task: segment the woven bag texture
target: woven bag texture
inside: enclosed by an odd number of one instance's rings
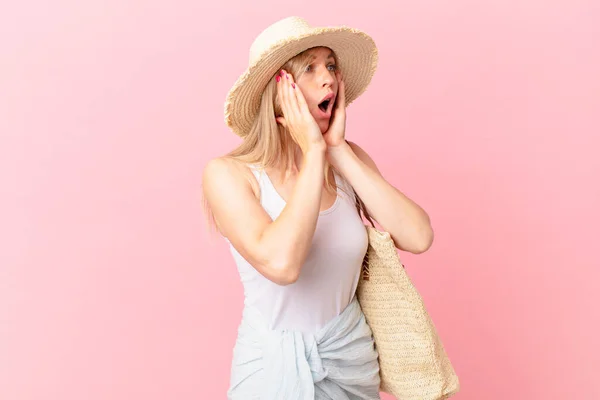
[[[422,299],[406,272],[389,233],[380,231],[373,227],[367,226],[369,244],[357,290],[357,297],[367,321],[372,330],[376,348],[379,354],[381,385],[381,391],[391,394],[402,400],[431,400],[446,399],[458,392],[460,388],[459,380],[447,355],[432,320],[426,310]]]

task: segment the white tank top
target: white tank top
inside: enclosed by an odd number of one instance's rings
[[[312,244],[297,281],[293,284],[282,286],[267,279],[248,263],[230,243],[230,249],[236,263],[244,289],[244,306],[256,308],[269,324],[269,329],[283,329],[315,333],[330,320],[341,313],[351,301],[355,293],[363,259],[368,246],[368,236],[364,225],[355,207],[351,187],[345,180],[334,173],[337,188],[337,197],[333,206],[319,214]],[[275,189],[267,174],[254,166],[250,167],[259,184],[261,193],[261,205],[274,221],[285,207],[285,202]],[[340,190],[340,186],[344,187],[350,195]]]

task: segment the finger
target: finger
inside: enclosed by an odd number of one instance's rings
[[[288,91],[288,97],[289,105],[291,109],[290,110],[300,115],[300,108],[298,102],[296,98],[296,92],[300,90],[296,84],[295,84],[293,76],[285,71]]]
[[[297,84],[296,87],[294,91],[295,98],[299,109],[299,111],[308,111],[308,106],[304,96],[301,89],[300,89]]]
[[[281,70],[277,78],[277,89],[282,112],[284,116],[289,117],[290,110],[289,103],[289,99],[288,91],[286,86],[285,77],[283,70]]]
[[[339,72],[338,89],[337,104],[337,108],[343,108],[346,106],[345,89],[345,83],[342,76],[341,72]]]

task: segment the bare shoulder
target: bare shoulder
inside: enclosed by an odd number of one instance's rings
[[[258,182],[247,164],[224,157],[219,157],[209,161],[204,169],[202,183],[205,200],[211,212],[218,230],[249,263],[264,272],[262,268],[265,258],[261,253],[260,240],[261,236],[272,220],[260,203],[252,181],[258,186]]]
[[[208,161],[203,171],[203,189],[207,197],[216,194],[225,194],[231,190],[233,185],[238,189],[249,189],[258,197],[260,192],[256,179],[247,165],[237,160],[227,157],[218,157]]]
[[[381,173],[372,157],[360,146],[357,143],[347,140],[347,142],[352,150],[360,160],[366,164],[369,167],[380,174]]]

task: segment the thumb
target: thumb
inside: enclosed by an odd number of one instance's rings
[[[336,99],[337,107],[340,108],[346,108],[345,83],[342,79],[339,84],[338,91],[338,95]]]

